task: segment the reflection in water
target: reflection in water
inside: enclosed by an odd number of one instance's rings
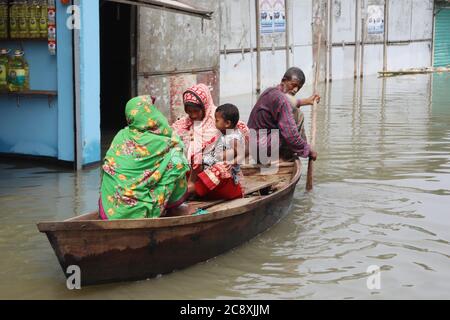
[[[299,299],[304,298],[450,298],[450,144],[450,79],[445,75],[368,79],[337,81],[322,90],[326,95],[317,112],[317,147],[320,157],[315,167],[315,191],[305,195],[303,180],[296,191],[291,214],[278,225],[249,243],[208,262],[153,280],[85,288],[78,293],[65,290],[65,280],[47,239],[36,231],[35,222],[45,220],[59,220],[92,210],[96,206],[99,182],[99,170],[95,169],[79,174],[34,166],[0,163],[0,298],[125,298],[161,299],[240,298],[246,299],[273,298]],[[381,268],[381,290],[371,291],[366,288],[367,268],[374,264]],[[243,108],[243,119],[247,119],[254,96],[229,99]],[[307,107],[306,112],[309,124],[310,111]]]

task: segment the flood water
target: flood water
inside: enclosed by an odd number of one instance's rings
[[[290,215],[270,230],[238,248],[213,260],[157,279],[84,288],[79,291],[69,291],[65,285],[65,278],[51,247],[44,235],[38,232],[35,223],[44,220],[61,220],[96,209],[99,183],[99,169],[76,173],[34,164],[0,161],[0,298],[7,299],[312,299],[414,299],[450,299],[450,75],[398,77],[385,80],[369,77],[362,82],[350,80],[335,81],[327,88],[322,88],[324,97],[317,111],[316,145],[320,156],[315,168],[315,190],[306,195],[304,177],[298,186]],[[369,290],[367,284],[369,266],[381,267],[381,289]],[[252,97],[236,97],[228,100],[240,104],[244,118],[249,114]],[[305,108],[308,125],[312,109]]]

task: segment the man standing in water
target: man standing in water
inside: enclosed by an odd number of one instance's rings
[[[312,105],[316,102],[320,102],[320,96],[316,94],[307,99],[295,100],[295,96],[305,84],[305,75],[301,69],[295,67],[288,69],[279,85],[268,89],[262,93],[251,113],[248,123],[249,128],[257,131],[258,148],[262,147],[267,148],[267,155],[271,157],[271,130],[279,130],[280,136],[280,157],[284,160],[290,160],[296,156],[304,158],[310,158],[315,161],[318,155],[307,142],[304,134],[303,121],[297,124],[294,116],[294,112],[293,108],[300,108],[301,106]],[[267,138],[259,135],[259,130],[267,130]]]

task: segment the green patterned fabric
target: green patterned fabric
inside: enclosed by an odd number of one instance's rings
[[[184,199],[187,191],[186,174],[189,170],[189,166],[183,152],[184,145],[178,135],[171,129],[166,118],[153,104],[150,96],[141,96],[128,101],[126,108],[126,115],[128,126],[116,135],[106,155],[103,167],[101,191],[101,199],[104,213],[109,220],[128,219],[157,218],[164,214],[166,208]]]

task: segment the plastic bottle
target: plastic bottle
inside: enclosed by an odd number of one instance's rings
[[[38,10],[40,10],[39,4],[37,0],[28,0],[28,7],[29,27],[29,37],[32,38],[39,38],[40,36],[40,31],[39,27],[38,20],[40,16],[38,16]]]
[[[18,38],[19,36],[18,17],[18,2],[17,0],[12,2],[9,9],[10,13],[9,15],[10,25],[10,34],[11,38]]]
[[[47,38],[48,36],[48,7],[47,0],[40,0],[39,3],[40,9],[39,20],[39,24],[40,38]]]
[[[9,61],[8,68],[8,85],[9,91],[14,92],[18,92],[30,89],[28,84],[29,80],[29,72],[28,65],[26,61],[23,56],[24,56],[24,52],[20,50],[15,50],[13,58]]]
[[[0,92],[8,91],[8,69],[10,60],[9,55],[10,50],[8,49],[2,48],[4,49],[0,49]]]
[[[29,37],[29,33],[28,6],[27,0],[20,0],[18,12],[19,29],[20,33],[19,37],[24,39]]]
[[[0,0],[0,39],[7,39],[8,37],[8,4],[6,0]]]

